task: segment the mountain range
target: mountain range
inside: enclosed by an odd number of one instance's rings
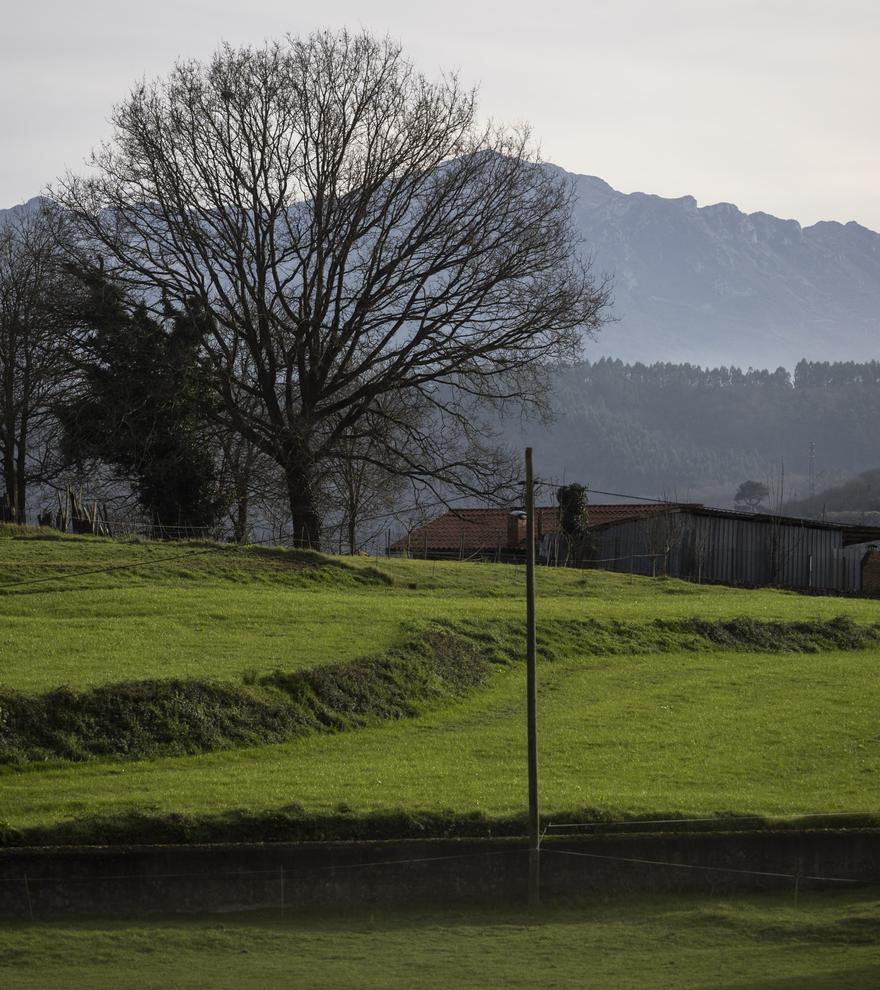
[[[592,361],[604,356],[648,363],[656,361],[685,362],[705,366],[794,367],[798,360],[862,361],[880,358],[880,234],[853,222],[824,221],[808,226],[760,212],[747,215],[728,202],[700,207],[691,195],[673,199],[638,192],[623,194],[598,177],[570,174],[550,163],[546,166],[573,181],[577,195],[574,218],[597,275],[610,275],[613,281],[613,319],[587,347],[585,356]],[[24,208],[34,208],[39,200],[31,200]],[[0,224],[8,212],[0,209]]]
[[[605,355],[629,361],[688,362],[705,366],[793,367],[798,360],[870,360],[880,357],[880,234],[856,223],[821,222],[808,226],[762,213],[745,214],[729,202],[700,207],[691,195],[673,199],[641,193],[622,194],[597,176],[569,175],[577,190],[576,221],[593,260],[594,272],[613,276],[613,321],[586,350],[591,361]]]

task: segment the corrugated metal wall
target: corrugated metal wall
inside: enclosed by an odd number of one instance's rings
[[[877,547],[877,541],[865,542],[867,543],[854,544],[844,548],[838,554],[838,565],[842,587],[841,590],[848,591],[862,591],[862,561],[869,548]]]
[[[593,532],[594,551],[585,565],[644,575],[668,575],[692,580],[750,586],[773,585],[790,588],[851,591],[860,589],[860,563],[863,552],[852,554],[842,546],[842,533],[838,530],[812,526],[808,523],[785,523],[694,512],[685,510],[616,523]],[[564,563],[566,558],[564,540],[551,536],[542,540],[542,559],[548,563]]]

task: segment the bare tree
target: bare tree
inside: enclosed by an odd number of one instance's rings
[[[686,531],[680,512],[674,508],[645,514],[641,524],[648,552],[652,562],[652,573],[656,576],[658,572],[657,561],[660,560],[660,573],[664,576],[668,576],[671,553],[679,546]],[[663,501],[671,502],[664,494]]]
[[[59,432],[53,408],[70,370],[64,339],[65,323],[60,302],[67,289],[59,248],[62,218],[47,204],[29,204],[8,213],[0,226],[0,466],[6,515],[14,521],[25,522],[28,487],[51,480],[61,468],[57,456]]]
[[[335,457],[329,463],[326,478],[329,501],[338,514],[339,548],[344,540],[352,554],[387,530],[407,486],[399,459],[394,455],[395,439],[388,432],[392,417],[383,409],[384,416],[365,416],[358,438],[348,437],[339,444]],[[370,524],[366,536],[361,532],[364,523]],[[402,414],[399,409],[394,418],[399,419]]]
[[[369,543],[387,530],[398,498],[405,485],[401,478],[356,456],[356,451],[343,449],[330,467],[331,503],[338,507],[339,517],[338,528],[340,549],[344,542],[351,554],[357,553],[362,546]],[[366,523],[368,529],[365,535],[362,529]]]
[[[417,73],[391,40],[326,32],[251,49],[221,48],[209,63],[180,62],[166,79],[138,85],[113,113],[114,137],[93,153],[88,177],[66,176],[55,195],[78,221],[84,240],[104,258],[110,276],[124,280],[158,310],[164,297],[202,320],[204,360],[211,370],[226,424],[278,463],[284,474],[293,524],[300,540],[317,543],[323,520],[316,479],[322,465],[346,447],[363,451],[364,424],[383,418],[383,398],[394,394],[409,413],[379,433],[396,439],[388,463],[413,482],[485,493],[503,484],[470,446],[480,435],[477,402],[537,404],[544,394],[544,366],[577,355],[582,336],[599,328],[608,296],[580,257],[571,219],[573,188],[535,159],[527,132],[478,125],[475,97],[451,75],[433,83]]]
[[[224,493],[227,512],[232,528],[232,540],[241,543],[247,542],[251,526],[251,505],[253,490],[255,464],[257,459],[257,452],[254,445],[237,434],[223,433],[219,438],[220,457],[219,474],[221,489]]]

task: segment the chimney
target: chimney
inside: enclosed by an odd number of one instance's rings
[[[520,509],[512,512],[508,515],[507,536],[507,545],[508,549],[516,549],[522,544],[526,536],[526,513]]]

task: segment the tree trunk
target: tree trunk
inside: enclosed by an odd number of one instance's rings
[[[15,521],[23,526],[26,522],[26,469],[27,465],[26,456],[27,444],[26,425],[23,421],[20,430],[16,460],[16,501],[15,505],[16,517]]]
[[[3,407],[2,411],[3,451],[3,478],[5,486],[6,507],[10,515],[10,521],[17,522],[15,514],[17,499],[18,487],[15,452],[16,448],[16,411],[14,401],[14,383],[12,375],[11,362],[9,367],[4,368],[3,381]]]
[[[3,449],[3,469],[6,505],[10,521],[17,523],[16,510],[18,486],[16,468],[16,461],[12,442],[8,437]]]
[[[247,540],[248,532],[248,494],[246,490],[244,492],[240,491],[237,495],[236,516],[236,521],[234,531],[234,538],[236,542],[243,543]]]
[[[318,508],[314,488],[312,461],[307,452],[301,447],[288,456],[285,472],[293,530],[293,546],[320,550],[321,543],[322,521]]]

